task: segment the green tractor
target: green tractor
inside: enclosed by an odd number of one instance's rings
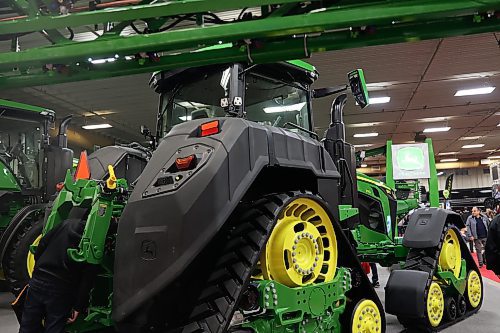
[[[132,183],[115,175],[111,155],[105,162],[94,154],[90,156],[91,179],[73,179],[69,173],[45,223],[44,234],[78,212],[87,225],[78,248],[67,250],[72,260],[99,265],[101,270],[92,289],[88,313],[67,329],[73,333],[111,328],[126,332],[353,332],[376,333],[385,331],[385,316],[382,304],[361,267],[350,232],[364,222],[359,207],[354,147],[346,142],[342,111],[347,99],[346,90],[350,89],[359,106],[365,107],[369,102],[362,70],[348,73],[349,85],[322,89],[311,88],[318,75],[313,66],[299,61],[252,65],[239,63],[177,70],[158,73],[151,79],[151,86],[161,95],[156,136],[158,144],[140,176]],[[462,240],[454,238],[458,215],[441,209],[430,208],[414,213],[403,243],[408,249],[407,268],[392,274],[388,285],[386,304],[388,308],[402,307],[400,318],[408,327],[435,329],[456,321],[445,316],[450,300],[466,294],[465,316],[479,310],[482,300],[482,282],[477,268],[465,250],[457,256],[456,246],[465,247]],[[311,100],[338,93],[331,108],[332,121],[322,141],[313,131]],[[94,177],[93,165],[110,165],[106,172]],[[462,293],[452,294],[455,281]],[[419,268],[421,262],[430,264],[425,271]],[[432,255],[433,261],[419,254]],[[459,266],[459,279],[454,275]]]
[[[390,140],[385,147],[377,148],[367,152],[366,156],[386,154],[386,172],[385,183],[360,173],[357,174],[358,196],[358,205],[360,212],[360,224],[351,230],[359,258],[363,261],[377,263],[384,266],[400,265],[401,269],[392,272],[386,287],[386,311],[397,316],[399,321],[406,327],[414,327],[423,331],[443,328],[477,311],[481,304],[482,291],[481,278],[476,266],[459,232],[466,225],[454,214],[437,208],[439,204],[438,183],[432,143],[431,139],[426,139],[424,143],[394,145]],[[409,307],[402,299],[413,301],[423,295],[415,294],[414,284],[428,287],[427,302],[419,307]],[[422,201],[419,180],[402,180],[427,178],[429,190],[424,200],[430,208],[416,210]],[[413,210],[415,215],[410,217],[407,230],[402,237],[398,229],[398,222]],[[440,223],[432,215],[432,211],[441,212]],[[428,233],[429,240],[421,240],[422,233]],[[415,316],[423,311],[427,311],[427,316]]]
[[[56,144],[51,144],[49,140],[49,128],[54,125],[55,114],[52,110],[20,103],[0,99],[0,278],[6,279],[12,291],[16,294],[24,287],[29,279],[29,268],[33,263],[28,251],[29,247],[41,234],[46,204],[56,191],[56,184],[63,181],[66,170],[72,166],[73,152],[67,148],[66,128],[71,118],[67,117],[61,121]]]

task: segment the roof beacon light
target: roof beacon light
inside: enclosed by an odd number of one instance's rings
[[[220,132],[219,123],[219,121],[218,120],[214,120],[203,124],[199,126],[200,132],[200,136],[203,137],[212,135],[216,134]]]

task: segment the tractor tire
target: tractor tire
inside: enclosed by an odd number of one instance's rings
[[[27,285],[31,277],[31,272],[28,271],[28,262],[29,248],[38,238],[41,235],[43,227],[43,219],[39,219],[31,223],[27,222],[16,233],[7,248],[3,262],[4,274],[9,286],[11,292],[16,296],[20,293],[23,288]]]

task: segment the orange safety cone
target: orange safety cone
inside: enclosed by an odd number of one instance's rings
[[[87,153],[85,150],[81,152],[79,162],[77,166],[74,178],[75,181],[79,179],[90,179],[90,170],[88,162]]]

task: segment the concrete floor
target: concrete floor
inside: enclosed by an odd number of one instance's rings
[[[483,305],[479,313],[457,324],[442,331],[446,333],[483,333],[498,332],[500,325],[500,289],[500,284],[484,278],[485,297]],[[14,314],[10,308],[10,304],[12,297],[10,293],[0,293],[0,333],[17,333],[19,326]],[[395,316],[387,315],[387,328],[386,333],[396,333],[403,332],[403,327],[400,325]],[[387,269],[379,267],[379,274],[381,281],[381,285],[384,286],[389,274]],[[376,289],[382,301],[385,300],[384,287]]]

